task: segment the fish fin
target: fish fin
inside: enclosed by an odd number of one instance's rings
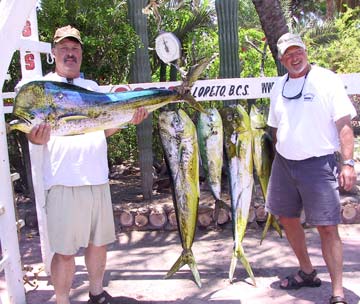
[[[201,288],[201,283],[200,276],[198,271],[196,262],[192,252],[191,249],[185,250],[187,249],[184,249],[180,256],[165,276],[164,279],[170,278],[173,274],[174,274],[182,267],[187,264],[191,270],[194,277],[194,279],[199,288]]]
[[[241,244],[239,243],[236,248],[234,248],[233,254],[230,267],[229,274],[229,279],[231,283],[233,281],[233,277],[237,262],[237,260],[240,260],[245,269],[250,277],[255,287],[256,283],[254,275],[251,266],[246,257],[243,248]]]
[[[231,260],[231,261],[229,273],[229,279],[231,284],[233,281],[233,277],[237,263],[237,259],[238,260],[236,256],[235,255],[234,253]]]
[[[165,276],[164,279],[168,279],[169,278],[174,274],[181,268],[186,264],[183,258],[183,254],[180,255],[180,256]]]
[[[270,213],[268,213],[268,214],[265,226],[261,237],[260,244],[261,245],[266,236],[268,230],[271,224],[274,228],[278,233],[281,238],[282,238],[282,232],[280,227],[275,217]]]
[[[8,134],[12,131],[18,130],[19,131],[26,133],[30,133],[31,129],[31,124],[25,119],[18,119],[10,121],[10,123],[6,123],[6,134]]]
[[[200,103],[196,101],[194,97],[189,93],[187,93],[183,95],[184,102],[185,100],[191,107],[200,112],[202,112],[206,114],[210,114],[209,113],[206,109],[204,109]]]

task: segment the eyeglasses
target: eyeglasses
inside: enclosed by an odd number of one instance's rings
[[[284,94],[284,90],[285,86],[289,79],[289,75],[288,74],[287,78],[284,83],[282,90],[282,97],[289,100],[299,99],[302,95],[303,90],[304,88],[307,77],[310,71],[310,68],[305,75],[304,81],[301,89],[299,93],[294,96],[288,97],[290,96],[285,96]]]

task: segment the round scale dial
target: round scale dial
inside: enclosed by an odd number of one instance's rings
[[[176,60],[180,58],[181,54],[181,44],[178,38],[172,33],[168,32],[164,32],[159,35],[155,40],[155,49],[157,54],[161,60],[165,63],[169,63]]]

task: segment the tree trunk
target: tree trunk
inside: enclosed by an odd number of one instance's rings
[[[273,57],[276,63],[279,76],[286,73],[286,69],[282,66],[278,59],[277,42],[280,36],[288,32],[289,30],[285,17],[281,8],[280,0],[252,0],[257,12],[264,32],[268,41],[269,46]]]
[[[329,21],[334,19],[335,13],[335,4],[334,0],[326,0],[326,20],[330,20]]]
[[[128,0],[128,13],[130,22],[141,39],[143,44],[143,47],[137,49],[134,55],[131,67],[130,76],[130,82],[135,83],[151,82],[151,71],[149,59],[148,48],[149,43],[148,42],[147,21],[146,16],[142,13],[142,9],[147,5],[148,1],[146,0]],[[149,117],[137,126],[137,136],[139,151],[139,164],[141,172],[141,178],[143,197],[146,200],[151,200],[152,196],[153,177],[152,172],[153,153],[152,152],[152,114],[149,114]]]
[[[241,70],[240,66],[239,51],[238,26],[238,10],[239,0],[216,0],[215,4],[218,22],[219,49],[220,53],[220,65],[219,78],[236,78],[240,77]],[[234,101],[226,101],[227,105],[238,103],[235,99]]]

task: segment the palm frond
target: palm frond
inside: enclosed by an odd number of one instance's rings
[[[197,11],[193,11],[189,18],[187,20],[183,20],[179,25],[174,31],[174,34],[181,40],[189,33],[194,31],[195,29],[203,27],[207,27],[214,26],[211,20],[211,17],[215,14],[215,10],[214,9],[210,9],[206,7],[202,7]]]
[[[310,39],[312,44],[321,45],[327,44],[339,38],[339,32],[337,28],[336,27],[334,22],[330,20],[323,23],[324,24],[316,25],[310,27],[306,30],[305,35]]]

